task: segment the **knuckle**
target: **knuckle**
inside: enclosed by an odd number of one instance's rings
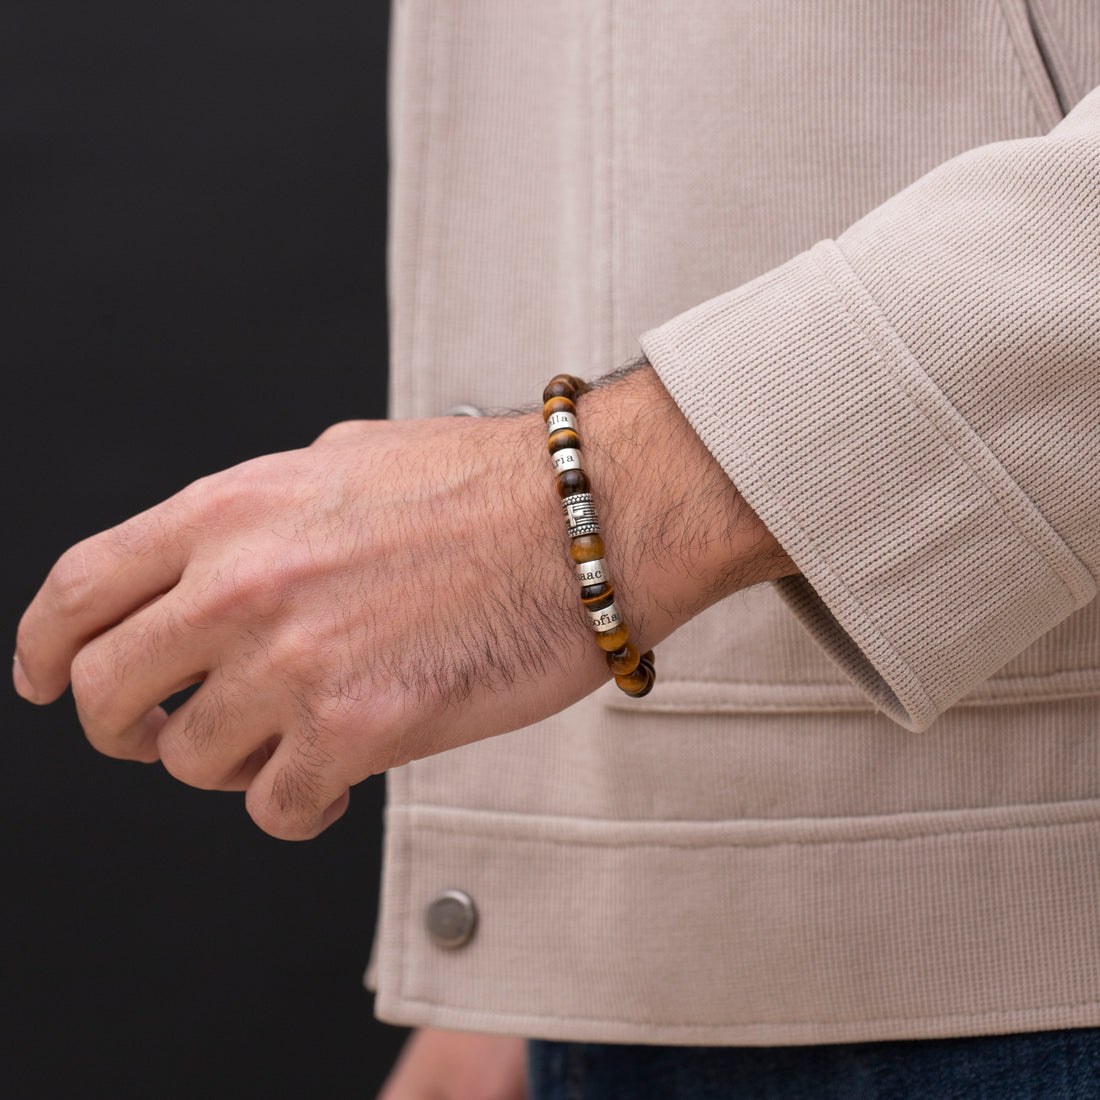
[[[326,444],[339,442],[358,435],[362,433],[364,421],[349,420],[336,423],[325,429],[315,440],[314,444]]]
[[[182,737],[162,738],[158,745],[160,759],[166,771],[177,780],[191,787],[206,790],[218,789],[225,779],[225,769],[209,757],[194,751]]]
[[[72,547],[61,556],[51,571],[47,581],[54,607],[63,615],[76,616],[86,612],[94,602],[99,572],[95,565],[97,557],[92,540],[87,540]]]
[[[246,808],[256,824],[264,831],[281,839],[292,840],[310,839],[322,831],[324,811],[333,801],[325,776],[329,760],[324,754],[315,755],[310,746],[295,745],[293,753],[279,764],[267,782],[252,783],[246,793]]]
[[[254,783],[246,793],[246,809],[255,824],[264,832],[278,839],[290,841],[309,840],[320,832],[319,810],[306,811],[302,808],[284,809],[277,794],[273,791],[271,795],[261,794]]]
[[[286,618],[273,626],[266,639],[265,663],[270,670],[275,671],[294,699],[294,710],[298,725],[313,725],[320,698],[324,693],[326,647],[321,629],[298,618]]]
[[[182,708],[179,718],[180,740],[194,753],[201,753],[213,747],[222,740],[224,730],[231,718],[227,707],[221,695],[215,692],[206,691],[194,698]]]
[[[218,483],[226,477],[226,471],[216,474],[207,475],[196,479],[177,492],[170,502],[184,515],[193,514],[200,516],[204,514],[209,503],[216,499]]]
[[[71,671],[71,685],[79,716],[90,738],[95,744],[104,734],[103,728],[109,721],[118,681],[112,667],[99,648],[90,644],[80,651],[73,660]]]
[[[200,524],[207,528],[213,529],[249,511],[253,504],[264,499],[271,480],[264,473],[265,459],[254,459],[222,471],[199,478],[180,491],[175,500],[179,514],[189,522]]]
[[[299,709],[299,731],[301,736],[299,751],[312,757],[323,752],[325,763],[331,761],[331,756],[324,747],[325,742],[335,741],[353,723],[362,701],[359,689],[352,680],[332,681],[325,686],[316,689],[307,706],[303,704]]]
[[[177,712],[170,727],[161,734],[158,747],[165,769],[175,778],[192,787],[209,790],[221,788],[235,769],[226,763],[222,747],[226,742],[233,717],[220,695],[212,693],[204,696],[196,696]]]
[[[328,661],[331,657],[332,648],[322,628],[296,619],[301,610],[295,606],[293,615],[284,609],[278,616],[272,606],[269,622],[255,621],[249,631],[251,648],[242,658],[242,678],[270,685],[272,705],[278,709],[280,732],[296,740],[303,736],[323,735],[340,729],[341,702],[328,696],[338,694],[338,688],[330,691]]]
[[[245,554],[224,564],[212,574],[197,594],[190,615],[198,627],[213,627],[223,623],[258,624],[274,618],[285,604],[290,586],[288,570],[282,563],[268,559],[256,560]]]
[[[17,627],[16,636],[16,652],[19,656],[21,663],[27,663],[29,655],[33,654],[36,650],[37,632],[33,612],[29,610],[23,614]]]

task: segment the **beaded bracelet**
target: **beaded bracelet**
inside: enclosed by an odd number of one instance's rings
[[[557,491],[562,500],[570,539],[570,552],[581,589],[580,596],[617,685],[627,695],[640,699],[649,693],[655,681],[654,656],[652,650],[640,655],[629,639],[629,631],[614,603],[614,592],[603,557],[605,551],[588,479],[583,469],[575,400],[591,388],[575,376],[562,374],[554,377],[543,392],[543,415],[548,431],[548,446],[557,480]]]

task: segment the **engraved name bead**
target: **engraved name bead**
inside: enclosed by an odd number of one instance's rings
[[[577,420],[576,416],[568,412],[563,411],[559,412],[553,412],[546,421],[548,434],[552,434],[559,430],[569,430],[575,433],[577,432]]]
[[[580,587],[580,599],[593,630],[596,644],[605,654],[607,666],[619,689],[631,697],[640,698],[651,690],[656,679],[652,651],[641,654],[629,640],[630,632],[615,602],[615,592],[603,557],[605,550],[594,500],[584,468],[575,399],[589,391],[589,385],[569,373],[554,376],[544,391],[542,415],[547,427],[547,446],[554,471],[557,494],[561,498],[570,540],[569,551]]]
[[[574,448],[569,448],[558,451],[551,456],[554,472],[559,473],[568,469],[582,469],[581,452]]]
[[[615,604],[611,603],[608,607],[598,610],[586,610],[593,627],[599,633],[613,631],[621,627],[623,622],[621,615]]]
[[[606,582],[608,578],[606,565],[603,559],[594,560],[575,564],[575,571],[578,579],[582,586],[594,585]]]

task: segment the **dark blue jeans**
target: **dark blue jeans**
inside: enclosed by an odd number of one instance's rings
[[[529,1046],[529,1100],[1093,1100],[1100,1097],[1100,1028],[959,1039],[782,1048],[737,1048],[655,1047],[534,1041]]]

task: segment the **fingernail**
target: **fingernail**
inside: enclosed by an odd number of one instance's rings
[[[36,691],[24,672],[17,654],[13,659],[13,682],[16,692],[25,699],[31,702],[37,702]]]

